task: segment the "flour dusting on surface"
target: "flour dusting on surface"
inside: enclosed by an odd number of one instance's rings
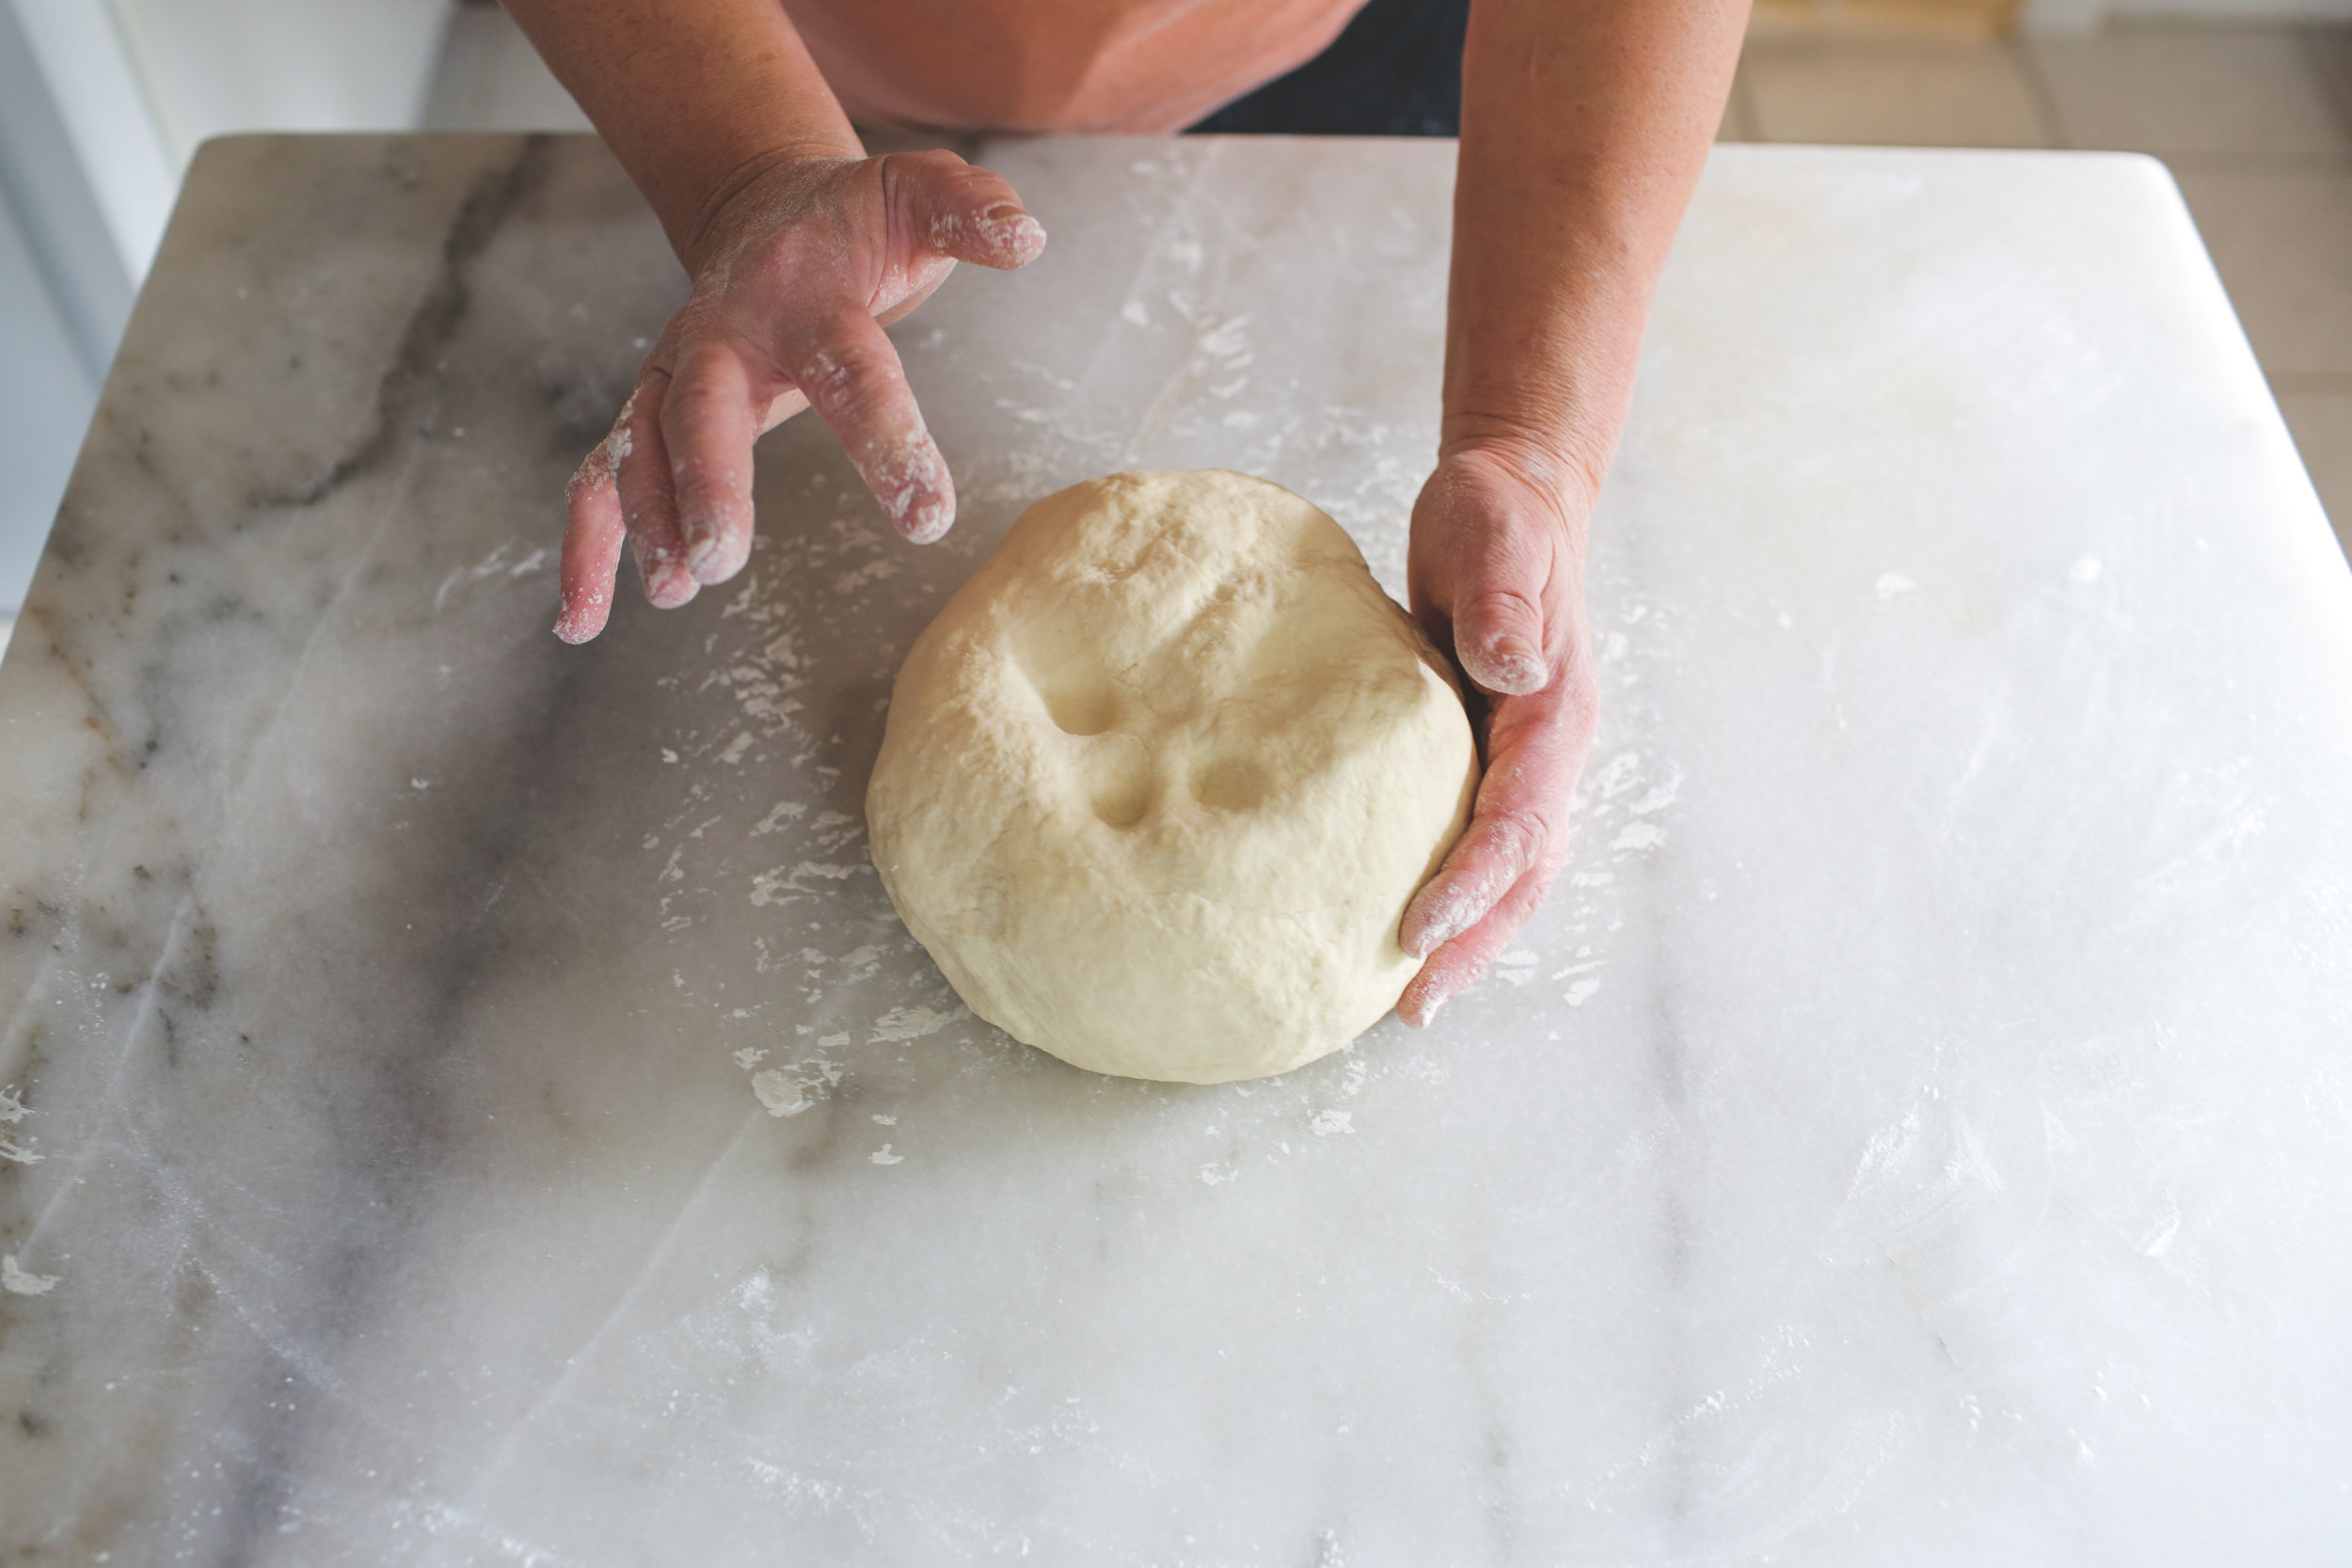
[[[751,1080],[752,1090],[771,1117],[783,1117],[796,1116],[829,1097],[831,1090],[843,1080],[844,1068],[825,1056],[816,1056],[755,1073]]]
[[[15,1254],[0,1255],[0,1288],[11,1293],[25,1295],[45,1295],[59,1283],[61,1276],[35,1274],[24,1269]]]
[[[935,1033],[952,1021],[953,1015],[919,1006],[893,1007],[875,1022],[869,1042],[904,1041],[926,1037]]]

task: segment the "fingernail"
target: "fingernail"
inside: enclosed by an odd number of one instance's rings
[[[694,598],[699,585],[692,574],[680,562],[674,562],[662,577],[658,590],[649,594],[650,601],[659,609],[677,608]]]
[[[1518,638],[1506,636],[1496,640],[1487,652],[1495,687],[1507,694],[1525,694],[1540,689],[1545,680],[1546,673],[1540,653]]]
[[[1494,650],[1498,657],[1512,663],[1540,664],[1539,653],[1520,639],[1507,635],[1495,641]]]
[[[1418,1011],[1418,1026],[1425,1028],[1432,1024],[1440,1011],[1452,998],[1449,992],[1434,991],[1423,998]]]
[[[638,540],[632,546],[648,601],[658,609],[676,608],[693,597],[698,586],[693,576],[677,554]]]
[[[732,575],[722,556],[723,540],[716,528],[707,522],[688,526],[685,531],[686,550],[683,564],[688,574],[699,583],[715,583]]]
[[[1041,225],[1031,215],[1011,203],[1000,203],[983,213],[979,225],[983,236],[993,247],[1022,260],[1031,259],[1045,244],[1045,234]]]

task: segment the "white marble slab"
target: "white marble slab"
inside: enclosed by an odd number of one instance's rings
[[[0,682],[0,1561],[14,1563],[1408,1565],[2342,1562],[2352,1523],[2352,583],[2182,207],[2153,163],[2110,156],[1719,149],[1661,295],[1630,434],[1597,521],[1594,592],[1608,710],[1566,879],[1501,972],[1422,1036],[1386,1023],[1343,1056],[1258,1085],[1156,1086],[1082,1075],[975,1023],[897,926],[866,863],[857,808],[890,672],[912,634],[1028,499],[1122,465],[1242,467],[1302,490],[1343,519],[1391,584],[1433,439],[1449,157],[1441,145],[1033,142],[992,150],[1054,233],[1026,274],[961,276],[897,332],[966,500],[951,543],[921,551],[886,536],[819,430],[798,421],[762,451],[763,542],[748,578],[666,617],[631,604],[584,650],[548,636],[562,483],[680,289],[650,221],[593,142],[481,139],[242,139],[206,151],[145,295]]]

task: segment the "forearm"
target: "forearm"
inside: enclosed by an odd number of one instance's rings
[[[1645,318],[1660,273],[1712,139],[1736,64],[1748,5],[1741,0],[1475,0],[1470,22],[1450,295],[1441,452],[1494,447],[1531,470],[1521,476],[1555,497],[1564,517],[1579,526],[1622,432]]]
[[[580,103],[654,208],[675,249],[691,270],[711,215],[758,171],[789,155],[860,158],[864,149],[777,0],[503,0],[551,70]]]

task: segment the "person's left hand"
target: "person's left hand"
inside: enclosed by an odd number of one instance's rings
[[[563,607],[554,632],[566,642],[586,642],[606,626],[625,540],[633,549],[650,603],[672,609],[741,570],[753,548],[754,442],[771,427],[812,405],[838,439],[894,526],[910,541],[928,544],[946,532],[955,515],[952,479],[915,403],[896,349],[882,330],[925,301],[960,260],[1009,271],[1041,252],[1045,233],[1003,178],[943,150],[863,157],[776,153],[721,205],[680,253],[693,279],[692,296],[672,316],[611,432],[573,475],[559,575]]]
[[[1566,855],[1569,799],[1592,749],[1598,718],[1598,695],[1584,611],[1582,546],[1592,492],[1563,466],[1518,446],[1482,442],[1445,453],[1418,498],[1411,521],[1408,578],[1411,611],[1463,673],[1485,765],[1471,820],[1436,874],[1406,907],[1399,936],[1406,952],[1425,961],[1396,1005],[1407,1023],[1425,1026],[1444,1004],[1476,979],[1539,905]]]

